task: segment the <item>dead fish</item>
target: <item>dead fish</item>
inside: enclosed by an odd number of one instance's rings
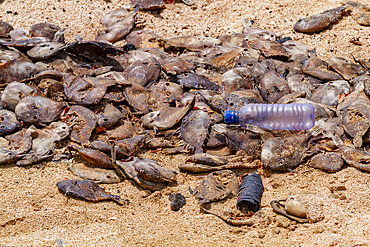
[[[30,37],[43,37],[51,41],[54,39],[55,35],[60,28],[59,26],[53,24],[47,23],[39,23],[32,25],[30,28]]]
[[[215,38],[202,36],[178,36],[180,37],[175,37],[165,40],[168,45],[178,48],[184,48],[193,51],[199,51],[207,47],[210,47],[221,44],[221,41]]]
[[[337,57],[332,57],[327,60],[328,65],[329,63],[329,68],[333,69],[335,71],[339,74],[346,80],[350,80],[356,77],[357,76],[362,75],[364,71],[363,70],[362,66],[351,62],[351,61],[345,58]]]
[[[254,75],[249,68],[240,68],[236,68],[229,70],[223,74],[222,79],[222,84],[221,91],[226,94],[228,94],[238,90],[247,89],[249,89],[253,87],[254,81]]]
[[[186,200],[184,196],[180,193],[173,193],[169,195],[169,199],[171,203],[171,210],[176,211],[177,211],[182,208],[186,204]]]
[[[15,113],[18,119],[27,123],[38,124],[46,124],[56,120],[60,115],[65,107],[66,106],[64,102],[58,102],[48,98],[37,96],[28,96],[21,99],[15,108]]]
[[[240,56],[243,54],[244,50],[243,48],[236,48],[231,51],[206,59],[204,59],[203,63],[212,67],[221,72],[224,72],[234,67]]]
[[[0,147],[0,164],[4,164],[13,162],[17,160],[20,156],[15,152],[8,150],[8,148],[6,147]]]
[[[216,212],[211,210],[205,209],[202,205],[201,208],[204,212],[214,215],[218,217],[227,223],[234,226],[241,226],[248,225],[246,226],[251,226],[255,223],[253,221],[249,219],[245,219],[246,216],[249,216],[245,214],[240,212],[236,213],[224,211],[225,212]]]
[[[77,105],[65,109],[64,113],[62,114],[61,119],[69,125],[73,124],[72,130],[70,136],[72,140],[82,144],[83,145],[87,145],[91,142],[89,140],[93,130],[94,130],[97,123],[97,118],[94,112],[87,108]]]
[[[19,160],[17,161],[16,166],[25,166],[35,164],[39,162],[48,158],[52,157],[54,152],[55,147],[55,143],[64,139],[69,135],[69,129],[68,125],[62,122],[53,122],[47,127],[41,130],[31,126],[27,131],[31,132],[33,136],[32,147],[30,151]]]
[[[32,143],[32,147],[30,151],[19,160],[17,161],[16,165],[19,166],[26,166],[35,164],[41,161],[51,157],[53,156],[53,152],[55,147],[55,142],[56,140],[52,137],[40,137],[42,138],[37,138],[33,139]]]
[[[182,171],[194,173],[209,172],[210,172],[222,170],[225,168],[222,166],[212,166],[201,164],[191,162],[188,162],[184,163],[180,163],[178,166],[179,170]]]
[[[367,132],[370,127],[370,104],[366,104],[359,102],[357,102],[347,107],[343,110],[342,121],[343,126],[347,133],[354,138],[353,143],[355,147],[361,147],[363,142],[362,138]]]
[[[175,181],[175,176],[176,178],[177,171],[176,171],[172,169],[162,168],[164,167],[159,166],[157,162],[153,160],[144,158],[136,158],[134,163],[134,167],[135,169],[145,180],[149,180],[157,182],[171,182]]]
[[[127,162],[117,161],[116,162],[119,167],[120,167],[127,177],[133,180],[139,185],[145,189],[148,189],[152,191],[159,191],[165,189],[167,184],[158,182],[145,180],[135,169],[133,164],[137,161],[136,160],[134,156],[133,160]]]
[[[344,16],[346,12],[346,8],[344,7],[337,7],[309,17],[301,19],[294,25],[293,29],[298,32],[309,33],[314,33],[322,31],[326,29],[332,24],[336,23],[337,22]]]
[[[128,44],[133,44],[137,49],[142,48],[159,48],[163,47],[164,43],[165,43],[163,39],[158,35],[152,31],[150,30],[136,30],[131,32],[125,38]]]
[[[167,148],[173,147],[174,145],[172,141],[163,139],[164,138],[150,138],[145,140],[145,147],[150,149]]]
[[[338,104],[338,95],[343,94],[349,94],[350,92],[350,86],[348,82],[344,80],[339,80],[335,81],[332,81],[324,84],[318,87],[313,93],[310,99],[311,100],[315,102],[329,106],[336,107]]]
[[[149,88],[150,92],[150,96],[149,101],[151,110],[157,109],[158,110],[164,107],[169,107],[171,103],[180,98],[183,94],[183,90],[181,86],[179,84],[163,80],[160,80],[158,83],[154,84]]]
[[[203,149],[202,147],[205,140],[208,134],[208,130],[210,126],[211,122],[209,115],[205,112],[201,110],[193,110],[182,120],[181,127],[181,136],[185,143],[190,144],[192,148],[194,148],[196,153],[203,153]]]
[[[67,196],[71,196],[86,199],[84,200],[95,202],[110,200],[114,201],[121,205],[124,203],[124,200],[119,197],[119,196],[106,193],[104,188],[98,186],[95,182],[88,180],[64,180],[57,183],[57,187]]]
[[[3,63],[18,59],[21,57],[20,53],[16,51],[8,50],[0,48],[0,63]]]
[[[303,135],[297,135],[286,137],[278,137],[269,139],[263,144],[262,149],[261,156],[261,160],[264,166],[269,169],[282,171],[291,169],[300,164],[302,161],[305,152],[308,148],[308,142],[312,136],[309,134],[305,134]]]
[[[354,148],[346,146],[341,139],[337,136],[333,134],[331,136],[335,144],[339,147],[341,151],[342,157],[348,164],[358,169],[370,172],[370,152],[366,151],[358,150]]]
[[[226,137],[226,141],[230,149],[234,151],[244,151],[249,156],[257,158],[260,156],[261,138],[261,134],[257,133],[253,133],[253,132],[248,130],[239,128],[235,129],[230,128],[224,125],[214,125],[213,127],[217,133],[222,134]]]
[[[14,30],[13,26],[6,22],[0,21],[0,37],[9,37],[9,35],[10,31]]]
[[[189,72],[195,69],[196,66],[194,61],[179,57],[173,57],[167,56],[166,58],[159,60],[160,63],[163,70],[169,74],[175,75],[177,74]]]
[[[156,111],[151,112],[143,116],[140,120],[144,125],[147,128],[151,129],[164,130],[168,129],[172,127],[176,124],[186,115],[188,111],[194,107],[195,102],[195,98],[194,96],[193,100],[186,105],[180,108],[174,107],[166,107]]]
[[[4,135],[13,132],[19,128],[20,128],[21,124],[20,123],[17,119],[15,113],[11,111],[3,109],[0,109],[0,135]]]
[[[134,6],[139,6],[140,10],[150,10],[159,9],[164,7],[164,1],[162,0],[131,0],[131,4]]]
[[[221,157],[204,153],[196,153],[188,158],[188,162],[189,161],[202,164],[214,166],[218,166],[227,164],[228,161],[225,159]]]
[[[112,130],[107,131],[107,134],[110,139],[114,139],[118,140],[130,138],[132,137],[140,131],[140,129],[139,127],[134,125],[131,121],[125,120],[124,120],[120,122],[120,126]]]
[[[239,188],[239,184],[238,180],[236,176],[232,171],[228,170],[219,171],[213,172],[206,176],[202,182],[192,192],[190,188],[191,194],[195,196],[199,200],[198,204],[203,204],[214,201],[218,201],[223,199],[230,195],[237,195]]]
[[[336,172],[340,170],[341,170],[344,165],[344,162],[342,158],[341,159],[341,154],[336,152],[328,152],[324,154],[319,154],[312,157],[309,164],[311,167],[322,170],[326,172]]]
[[[146,115],[149,111],[149,103],[148,101],[150,96],[150,92],[144,87],[139,84],[133,83],[131,85],[124,88],[124,94],[126,99],[130,106],[142,113]]]
[[[289,55],[283,45],[275,41],[260,39],[254,39],[251,44],[252,48],[258,50],[267,58],[274,58],[279,59],[285,61],[288,59]]]
[[[37,74],[38,70],[34,63],[30,62],[28,59],[24,58],[20,58],[15,60],[10,61],[0,64],[0,82],[3,83],[10,83],[14,81],[20,81],[24,79],[28,78],[35,74]]]
[[[13,152],[20,157],[21,157],[31,149],[32,145],[32,130],[28,129],[23,128],[23,129],[11,135],[8,135],[4,138],[9,141],[9,145],[7,147],[8,150]]]
[[[314,84],[319,84],[319,80],[314,78],[307,75],[299,74],[295,74],[293,75],[287,76],[287,81],[289,88],[292,93],[297,92],[304,92],[306,96],[310,98],[315,87]]]
[[[33,88],[24,83],[14,82],[12,82],[8,84],[4,90],[1,95],[1,99],[2,105],[3,107],[12,111],[14,111],[16,106],[22,98],[27,97],[25,96],[30,96],[31,94],[34,90]]]
[[[37,87],[37,89],[41,91],[45,97],[52,99],[56,101],[66,101],[67,99],[66,95],[64,94],[64,90],[63,83],[60,81],[48,78],[49,79],[42,79],[39,83]]]
[[[328,81],[341,80],[342,78],[340,75],[334,72],[329,70],[328,65],[328,63],[318,58],[316,55],[310,54],[310,57],[303,68],[303,72],[306,74],[319,79],[323,81]]]
[[[103,127],[109,127],[115,124],[121,119],[122,115],[121,111],[120,111],[115,107],[111,104],[107,104],[105,108],[104,107],[104,112],[101,114],[97,115],[98,119],[98,126]]]
[[[80,147],[76,145],[68,145],[66,149],[76,151],[79,153],[80,157],[87,161],[95,166],[102,168],[113,168],[111,162],[110,158],[105,154],[99,151],[92,149]]]
[[[101,86],[95,87],[92,83],[88,81],[83,78],[70,75],[66,74],[63,81],[64,91],[69,100],[81,105],[87,105],[96,104],[104,97],[107,88],[105,86]]]
[[[285,49],[285,50],[289,56],[289,60],[294,61],[302,62],[308,59],[309,58],[308,51],[308,47],[302,43],[298,41],[294,40],[289,40],[282,43],[282,44]]]
[[[114,58],[110,55],[116,55],[120,54],[125,53],[125,51],[115,46],[105,42],[91,41],[77,41],[72,43],[71,43],[66,46],[65,51],[70,55],[76,57],[80,59],[89,61],[94,63],[99,62],[106,66],[111,66],[112,70],[119,71],[119,72],[123,71],[123,68],[119,62]],[[81,69],[79,66],[78,68],[80,71]],[[74,73],[77,75],[79,74]]]
[[[290,93],[289,87],[287,81],[278,75],[275,70],[270,70],[264,74],[260,81],[261,93],[263,97],[267,102],[272,103],[276,102],[283,96],[289,93]]]
[[[53,42],[49,42],[45,43],[39,44],[27,51],[27,55],[32,58],[35,59],[48,59],[54,56],[60,52],[61,51],[62,51],[65,45],[63,43]]]
[[[135,17],[140,7],[136,7],[132,12],[127,15],[123,16],[118,20],[114,22],[105,22],[105,24],[109,24],[106,29],[99,33],[97,37],[96,36],[96,41],[107,41],[113,43],[117,41],[122,39],[123,37],[127,35],[134,26],[135,22]]]
[[[146,135],[137,135],[130,138],[123,139],[115,141],[116,146],[120,151],[121,153],[126,155],[127,156],[131,156],[135,155],[144,144],[145,136]]]
[[[126,78],[128,81],[136,83],[146,87],[150,86],[153,83],[159,78],[161,71],[161,66],[158,61],[154,58],[148,58],[142,60],[138,60],[134,62],[125,70],[127,74]]]
[[[68,166],[72,173],[81,178],[91,180],[97,183],[117,183],[121,182],[121,178],[118,176],[114,170],[111,170],[99,168],[93,168],[86,166],[82,163],[76,163],[70,162],[69,161]]]
[[[183,74],[178,76],[178,80],[179,84],[184,86],[186,87],[202,89],[205,89],[217,91],[219,90],[219,86],[216,83],[212,82],[205,77],[194,73],[186,73],[188,74]]]

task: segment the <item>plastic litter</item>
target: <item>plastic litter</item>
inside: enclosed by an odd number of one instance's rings
[[[249,104],[244,106],[238,111],[225,111],[224,116],[224,123],[238,123],[244,127],[248,124],[255,125],[262,128],[277,130],[307,130],[315,126],[315,109],[313,105],[309,104]]]
[[[239,192],[237,202],[237,208],[242,212],[246,213],[253,212],[257,212],[260,208],[261,199],[264,188],[263,186],[261,177],[257,174],[253,173],[249,175],[244,177],[239,187]]]

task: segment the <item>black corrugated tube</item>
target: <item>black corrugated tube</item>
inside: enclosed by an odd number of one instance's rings
[[[260,209],[260,204],[262,195],[264,188],[263,186],[261,177],[257,174],[253,172],[253,173],[249,175],[244,177],[239,187],[239,192],[237,202],[237,208],[242,212],[247,213],[251,212],[251,211],[255,213],[256,212]]]

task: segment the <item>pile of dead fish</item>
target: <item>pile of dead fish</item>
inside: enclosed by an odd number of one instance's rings
[[[163,167],[156,161],[139,157],[143,150],[160,150],[163,154],[194,153],[185,164],[179,164],[179,170],[189,172],[213,172],[208,175],[208,189],[197,187],[193,192],[201,204],[221,199],[238,191],[238,180],[233,172],[225,169],[261,167],[284,172],[304,163],[327,172],[339,171],[346,164],[366,171],[370,171],[370,97],[370,60],[351,60],[335,56],[324,61],[300,42],[287,37],[278,39],[273,32],[254,27],[246,20],[243,32],[218,37],[184,36],[166,39],[149,30],[135,29],[135,20],[139,7],[131,10],[121,9],[110,12],[101,19],[106,28],[92,41],[77,41],[67,44],[64,40],[64,29],[52,24],[44,23],[33,25],[29,31],[15,29],[8,23],[0,22],[0,79],[1,85],[0,136],[0,163],[14,163],[18,166],[33,165],[45,160],[52,161],[67,159],[71,171],[82,178],[105,183],[116,183],[128,177],[144,188],[154,191],[176,184],[176,170]],[[315,108],[316,126],[309,131],[270,131],[250,125],[245,128],[223,124],[223,111],[236,110],[249,103],[311,103]],[[67,193],[75,195],[78,188],[92,185],[69,180],[58,187]],[[347,6],[327,12],[337,17],[322,18],[315,25],[327,26],[338,19]],[[115,197],[108,196],[98,187],[94,187],[102,196],[97,198],[90,195],[92,201],[109,199],[121,201]],[[303,19],[295,26],[296,30],[304,31],[311,19]],[[124,39],[128,44],[118,47],[111,43]],[[210,196],[209,189],[213,185],[219,192]],[[319,30],[308,25],[311,32]]]

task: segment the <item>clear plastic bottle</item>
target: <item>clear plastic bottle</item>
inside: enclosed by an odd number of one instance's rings
[[[294,104],[248,104],[244,106],[238,111],[225,111],[224,116],[224,123],[238,123],[242,126],[249,124],[258,126],[258,127],[275,130],[307,130],[315,126],[315,110],[313,105],[309,104]]]

